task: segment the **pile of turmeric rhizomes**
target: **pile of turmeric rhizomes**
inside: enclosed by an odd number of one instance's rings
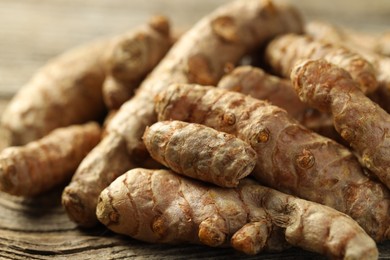
[[[0,187],[2,191],[19,196],[34,196],[69,181],[62,195],[62,203],[70,219],[85,228],[94,227],[99,221],[115,232],[151,243],[191,243],[219,247],[230,246],[247,254],[257,254],[264,250],[279,251],[295,246],[334,258],[353,259],[378,259],[376,243],[389,239],[390,235],[390,155],[390,107],[390,58],[385,50],[390,41],[371,35],[364,35],[323,22],[304,22],[295,7],[266,0],[237,0],[219,8],[202,19],[176,40],[167,17],[156,16],[144,25],[112,38],[105,38],[69,51],[49,62],[12,99],[2,117],[1,125],[10,145],[0,153]]]

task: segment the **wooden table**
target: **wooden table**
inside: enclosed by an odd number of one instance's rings
[[[113,34],[124,31],[143,22],[151,15],[157,13],[167,14],[181,29],[189,28],[195,21],[227,0],[200,0],[194,1],[174,0],[59,0],[0,0],[0,111],[2,111],[10,97],[30,78],[34,72],[49,59],[71,47],[100,36]],[[225,259],[317,259],[321,256],[298,249],[292,249],[282,253],[272,254],[264,254],[254,257],[245,256],[230,249],[212,249],[207,247],[187,245],[183,246],[150,245],[114,234],[101,226],[91,230],[82,230],[69,220],[60,204],[61,188],[33,199],[18,198],[0,192],[0,259],[121,259],[125,258],[186,259],[202,258]],[[337,0],[337,6],[331,1],[309,0],[292,0],[299,8],[306,19],[325,19],[334,23],[351,27],[356,29],[378,33],[385,30],[390,31],[390,1],[386,0],[367,1]],[[390,257],[390,241],[379,245],[381,257]]]

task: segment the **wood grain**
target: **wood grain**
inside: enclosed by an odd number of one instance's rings
[[[33,74],[41,66],[48,60],[69,48],[92,39],[125,31],[143,22],[152,14],[161,13],[169,16],[176,28],[183,29],[190,27],[195,21],[219,5],[229,0],[200,0],[194,1],[172,0],[46,0],[0,0],[0,98],[0,114],[10,98]],[[101,226],[91,230],[81,230],[68,219],[60,203],[61,187],[34,199],[18,198],[0,192],[0,259],[117,259],[140,258],[163,259],[196,259],[200,258],[221,259],[324,259],[324,257],[295,248],[281,253],[265,253],[258,256],[245,256],[230,249],[220,249],[189,245],[180,246],[152,245],[114,234]],[[361,30],[379,33],[386,30],[390,31],[390,1],[386,0],[367,1],[363,0],[338,0],[336,8],[333,1],[309,0],[291,0],[302,12],[306,20],[320,19]],[[381,259],[390,258],[390,241],[379,245]]]

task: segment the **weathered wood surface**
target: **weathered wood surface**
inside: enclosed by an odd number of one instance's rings
[[[202,16],[227,0],[200,0],[194,1],[176,0],[31,0],[0,0],[0,97],[0,114],[9,99],[31,76],[34,72],[49,59],[71,47],[97,37],[121,32],[143,22],[152,14],[161,13],[169,15],[173,23],[182,28],[187,28]],[[213,249],[201,246],[186,245],[182,246],[150,245],[114,234],[101,226],[91,230],[82,230],[69,220],[60,204],[61,188],[33,199],[24,199],[0,193],[0,259],[116,259],[139,258],[166,259],[193,259],[197,258],[230,259],[319,259],[324,257],[298,249],[292,249],[286,252],[274,254],[263,254],[253,257],[245,256],[230,249]],[[292,0],[302,12],[306,19],[324,19],[357,29],[379,33],[386,30],[390,32],[390,1],[386,0],[367,1],[337,0],[337,8],[332,1],[308,0]],[[379,245],[381,258],[390,258],[390,241]]]

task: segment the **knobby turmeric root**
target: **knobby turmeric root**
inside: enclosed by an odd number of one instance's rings
[[[274,76],[266,73],[260,68],[249,66],[239,66],[223,77],[219,82],[217,86],[219,88],[242,93],[257,99],[270,101],[269,102],[274,105],[280,107],[286,110],[288,114],[297,120],[306,127],[322,135],[337,141],[340,142],[341,138],[334,128],[331,115],[321,112],[310,107],[301,101],[295,91],[290,80]]]
[[[170,30],[170,26],[168,20],[164,17],[155,15],[147,25],[144,25],[123,35],[118,36],[112,40],[107,57],[107,62],[106,67],[107,73],[107,77],[103,85],[104,99],[108,107],[113,108],[117,108],[132,95],[135,86],[138,86],[140,81],[160,60],[168,50],[171,45]],[[104,131],[106,132],[102,142],[90,153],[77,170],[71,182],[65,189],[62,196],[62,203],[71,219],[80,225],[87,227],[92,226],[97,223],[95,213],[98,194],[117,177],[125,172],[129,169],[135,167],[128,156],[125,145],[125,140],[118,135]]]
[[[107,76],[103,84],[103,99],[105,104],[107,108],[117,110],[122,104],[128,100],[133,96],[136,89],[139,86],[140,82],[126,82],[120,81],[116,79],[111,75],[107,75]]]
[[[123,99],[127,99],[132,92],[130,85],[137,85],[146,74],[151,70],[167,51],[172,43],[169,34],[169,26],[166,19],[159,16],[151,20],[149,24],[139,28],[127,34],[111,38],[102,39],[79,47],[69,51],[54,59],[38,71],[30,81],[19,91],[4,111],[1,121],[1,126],[5,129],[10,145],[22,145],[42,137],[55,128],[82,123],[92,120],[100,119],[104,115],[105,109],[103,100],[102,87],[108,71],[108,76],[105,91],[106,101],[113,107],[119,107]],[[123,76],[128,74],[133,76]]]
[[[292,72],[291,77],[295,87],[302,101],[306,102],[310,105],[324,111],[330,111],[333,115],[335,128],[340,134],[352,147],[359,155],[362,163],[378,177],[386,186],[390,188],[390,137],[388,133],[390,128],[390,115],[367,97],[361,92],[356,83],[346,71],[323,60],[310,60],[296,65]]]
[[[99,142],[101,133],[99,125],[95,123],[90,123],[83,125],[66,127],[57,129],[41,139],[31,142],[25,146],[9,147],[3,150],[0,154],[0,190],[15,195],[28,196],[37,195],[69,180],[80,162],[93,147]]]
[[[153,158],[176,172],[196,179],[213,183],[222,187],[236,187],[241,179],[249,175],[255,166],[256,162],[256,152],[252,149],[250,145],[232,135],[214,130],[203,125],[178,121],[163,121],[154,124],[146,129],[143,138],[146,147]]]
[[[54,59],[45,66],[39,70],[29,82],[21,88],[6,108],[2,116],[1,125],[7,132],[9,140],[9,145],[23,145],[31,141],[37,140],[56,128],[75,124],[79,124],[98,119],[104,115],[105,110],[102,97],[102,86],[105,75],[104,68],[105,60],[103,54],[107,47],[109,42],[106,38],[101,40],[91,43],[85,45],[69,51]]]
[[[296,198],[262,186],[248,179],[242,180],[237,188],[225,189],[207,185],[181,177],[168,170],[151,170],[136,168],[121,176],[100,194],[97,210],[97,215],[99,220],[110,229],[117,233],[124,234],[143,241],[155,243],[188,243],[203,244],[214,247],[231,245],[235,249],[250,254],[256,254],[265,249],[274,250],[270,242],[274,234],[273,230],[280,228],[285,239],[291,245],[339,259],[377,259],[378,253],[375,243],[353,219],[346,215],[326,206]]]
[[[309,35],[313,36],[315,39],[319,39],[328,42],[332,42],[340,44],[347,46],[352,49],[356,50],[360,50],[364,49],[370,52],[374,52],[381,55],[388,56],[390,55],[390,33],[388,32],[377,35],[366,33],[359,32],[346,27],[336,26],[324,21],[309,21],[305,26],[305,32]]]
[[[367,96],[377,103],[390,114],[390,57],[385,57],[374,52],[372,49],[379,42],[377,39],[372,42],[372,40],[367,41],[366,38],[361,39],[357,36],[351,38],[351,33],[331,24],[323,22],[311,22],[306,27],[306,32],[316,39],[326,42],[332,42],[330,43],[344,46],[360,54],[374,66],[378,83],[378,87],[376,91]],[[368,44],[364,43],[368,41]]]
[[[376,73],[373,65],[358,54],[353,52],[346,48],[315,40],[311,37],[292,34],[288,34],[277,38],[268,45],[266,51],[266,59],[274,70],[287,78],[290,76],[291,70],[295,63],[300,60],[311,59],[318,59],[322,58],[347,70],[358,83],[364,93],[372,93],[377,89],[378,85],[376,78]]]
[[[108,134],[83,160],[77,169],[71,181],[64,190],[62,196],[62,203],[70,219],[79,225],[85,227],[93,227],[97,222],[95,214],[98,196],[102,190],[106,187],[116,178],[130,169],[136,167],[131,162],[126,151],[126,145],[124,140],[116,135]]]
[[[181,82],[185,83],[190,82],[201,84],[216,84],[222,76],[226,65],[237,63],[242,56],[279,34],[287,32],[299,32],[303,29],[300,17],[291,6],[277,5],[268,0],[251,0],[249,1],[235,1],[220,8],[202,19],[192,28],[184,34],[142,84],[134,97],[123,105],[109,126],[109,130],[116,132],[126,139],[128,150],[130,155],[143,153],[148,154],[141,138],[146,126],[153,124],[156,120],[153,102],[154,97],[171,83]],[[216,56],[216,51],[225,54]]]
[[[291,83],[289,80],[268,74],[260,68],[249,66],[240,66],[230,72],[222,77],[217,86],[219,88],[242,93],[253,97],[254,98],[262,100],[266,100],[276,106],[278,106],[286,110],[290,115],[299,121],[309,108],[306,104],[301,101],[295,92]]]
[[[171,119],[199,123],[234,135],[250,144],[257,154],[257,164],[252,174],[257,180],[275,189],[332,207],[351,216],[376,240],[379,241],[390,237],[390,195],[388,189],[380,183],[373,181],[366,177],[358,161],[347,148],[331,140],[306,129],[288,115],[286,111],[270,104],[239,93],[211,87],[185,84],[173,84],[160,94],[156,100],[156,109],[159,121]]]
[[[221,7],[202,19],[182,36],[174,45],[163,59],[139,87],[135,96],[123,104],[108,126],[108,136],[115,135],[127,145],[127,157],[136,163],[143,165],[143,161],[150,158],[142,139],[145,128],[157,121],[154,109],[154,97],[171,83],[176,82],[194,82],[202,84],[216,84],[223,74],[226,64],[236,64],[242,56],[279,34],[289,32],[301,33],[303,26],[299,14],[291,6],[274,3],[268,0],[250,0],[244,1],[238,0]],[[87,156],[85,160],[91,162],[96,160],[90,157],[96,156],[101,163],[111,164],[116,158],[104,153],[119,154],[123,143],[119,142],[108,149],[103,146],[109,141],[104,140],[97,147],[101,152],[94,151]],[[86,207],[81,206],[85,203],[81,198],[77,207],[86,211],[79,216],[89,216],[87,220],[83,218],[75,221],[90,226],[97,223],[95,212]],[[87,172],[91,175],[105,175],[101,170],[110,168],[110,166],[96,167],[92,164],[84,163],[77,170],[81,172]],[[102,186],[91,183],[92,189],[98,190]],[[107,185],[115,179],[106,178]],[[71,214],[68,209],[73,206],[69,203],[67,209],[68,213]],[[224,53],[224,55],[216,55],[216,52]],[[124,172],[117,172],[116,177]],[[71,219],[76,220],[76,215]],[[108,176],[114,177],[114,173]]]
[[[110,45],[106,65],[107,77],[103,85],[103,97],[106,105],[112,109],[117,109],[133,95],[135,88],[139,85],[141,81],[157,64],[171,47],[172,41],[170,34],[170,27],[168,19],[163,16],[153,16],[147,24],[132,30],[125,34],[120,35],[113,39]]]

